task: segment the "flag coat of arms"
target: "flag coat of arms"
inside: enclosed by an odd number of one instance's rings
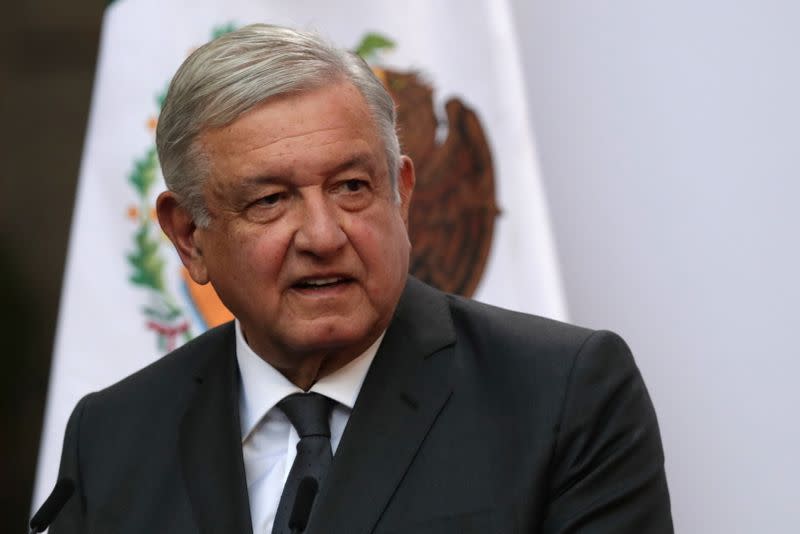
[[[506,1],[486,0],[292,2],[265,0],[116,0],[106,9],[94,90],[67,258],[33,505],[38,508],[56,479],[65,424],[76,402],[88,392],[107,387],[208,328],[231,318],[210,287],[194,285],[154,218],[154,199],[164,187],[155,150],[155,129],[161,102],[173,73],[192,50],[220,34],[250,23],[261,22],[312,30],[341,46],[349,47],[364,56],[397,102],[401,145],[415,162],[418,178],[410,219],[413,273],[438,287],[506,308],[562,319],[566,314],[532,131],[527,119],[524,85],[510,9]]]

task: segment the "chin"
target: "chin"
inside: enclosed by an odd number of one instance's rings
[[[290,346],[299,352],[334,351],[341,351],[350,348],[361,351],[365,350],[379,334],[375,325],[362,325],[354,328],[351,320],[340,320],[333,321],[323,321],[318,324],[310,325],[294,336]]]

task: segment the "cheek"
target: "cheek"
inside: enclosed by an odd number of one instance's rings
[[[360,229],[358,244],[356,246],[362,259],[372,271],[372,279],[381,279],[384,283],[398,276],[398,271],[404,271],[407,267],[408,257],[410,250],[406,229],[399,215],[390,214],[376,220],[364,222]]]
[[[262,228],[251,228],[246,231],[232,232],[225,244],[223,253],[227,260],[227,267],[231,274],[238,273],[254,282],[267,283],[274,283],[284,261],[288,244],[288,240],[281,233]]]

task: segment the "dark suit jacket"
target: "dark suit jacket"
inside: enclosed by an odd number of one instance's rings
[[[656,415],[626,344],[616,334],[588,330],[537,317],[507,311],[441,293],[410,278],[392,322],[366,378],[305,532],[310,534],[409,533],[672,533],[669,501]],[[238,381],[233,326],[228,324],[208,332],[122,382],[81,399],[67,425],[60,475],[74,478],[78,489],[50,531],[55,534],[78,532],[112,534],[251,533],[238,418]]]

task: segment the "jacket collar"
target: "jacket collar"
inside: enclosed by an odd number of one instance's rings
[[[410,276],[393,319],[367,376],[335,455],[333,463],[319,494],[306,534],[331,532],[365,533],[372,531],[435,420],[451,395],[451,365],[454,349],[455,333],[445,295]]]

